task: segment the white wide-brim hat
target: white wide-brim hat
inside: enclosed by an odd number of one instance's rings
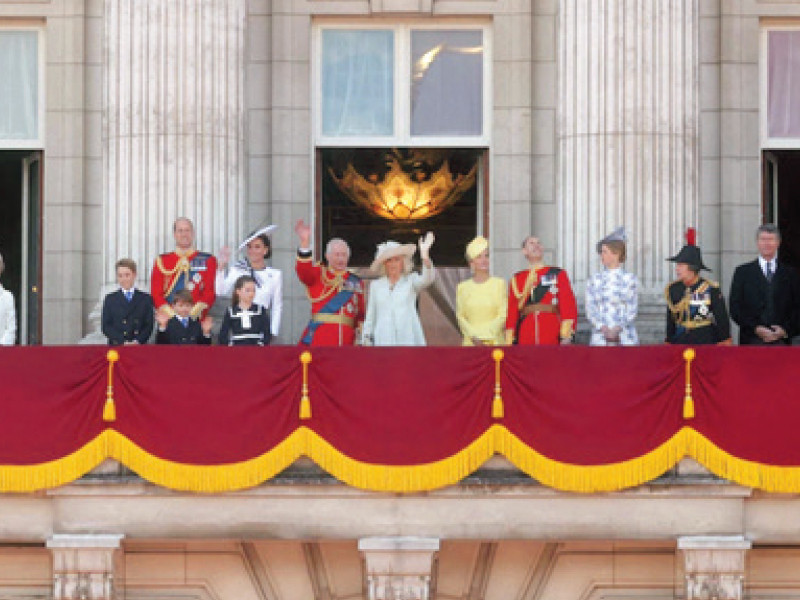
[[[409,257],[413,256],[416,251],[416,245],[412,244],[402,244],[392,240],[378,244],[375,258],[370,267],[372,271],[377,272],[381,264],[387,260],[396,256],[405,256]]]
[[[244,249],[248,244],[256,238],[262,235],[268,235],[277,228],[277,225],[272,224],[267,226],[262,227],[250,233],[243,242],[239,245],[238,250],[240,251]]]

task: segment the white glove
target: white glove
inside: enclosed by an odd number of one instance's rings
[[[435,236],[432,232],[428,232],[424,237],[420,237],[419,242],[420,255],[422,260],[426,261],[430,260],[429,251],[435,240]]]

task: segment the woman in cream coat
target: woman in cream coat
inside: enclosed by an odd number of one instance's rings
[[[417,248],[412,244],[400,244],[394,241],[389,241],[379,244],[371,269],[380,273],[382,277],[372,282],[369,288],[366,317],[362,332],[362,341],[363,345],[388,346],[425,346],[426,342],[416,307],[417,298],[421,290],[431,285],[435,278],[435,271],[428,253],[435,237],[429,231],[424,238],[420,238],[419,245],[423,265],[421,274],[411,272],[412,266],[411,258]]]

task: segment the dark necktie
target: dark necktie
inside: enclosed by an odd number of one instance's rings
[[[768,261],[766,265],[766,277],[767,281],[771,283],[771,282],[773,278],[774,272],[772,268],[772,262]]]

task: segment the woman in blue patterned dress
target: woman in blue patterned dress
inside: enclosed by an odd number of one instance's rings
[[[592,329],[590,344],[594,346],[623,345],[638,345],[638,337],[635,326],[638,307],[638,280],[634,274],[626,271],[622,266],[626,258],[625,234],[624,228],[620,227],[597,243],[597,250],[604,268],[590,277],[586,287],[586,314]]]

